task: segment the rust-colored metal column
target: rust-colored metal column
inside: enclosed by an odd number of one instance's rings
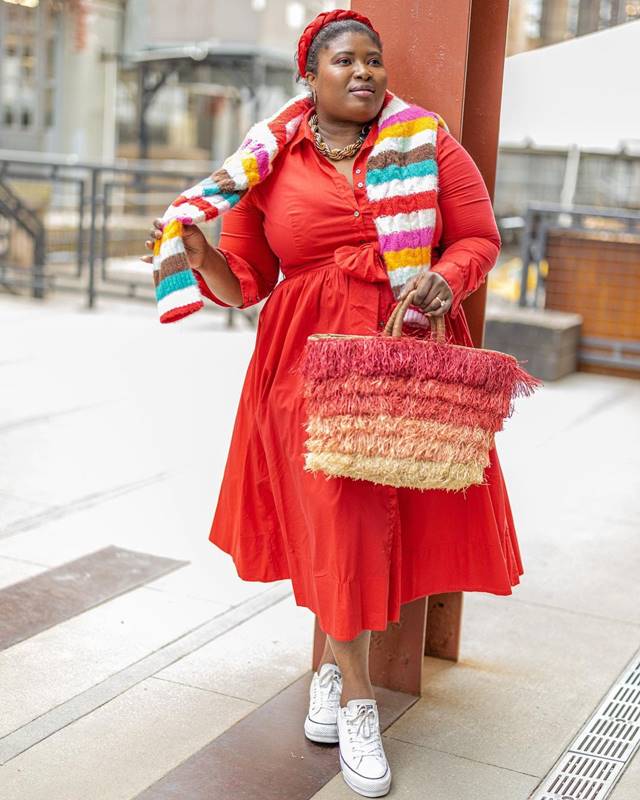
[[[390,89],[402,97],[439,113],[445,118],[451,132],[470,153],[479,167],[489,191],[493,197],[509,0],[403,0],[397,3],[386,0],[351,0],[352,9],[369,16],[382,36]],[[428,597],[420,599],[403,606],[400,623],[372,636],[371,671],[374,684],[420,695],[423,653],[453,660],[458,658],[462,611],[462,592],[455,592]],[[486,297],[486,283],[463,303],[474,343],[482,346]],[[314,669],[320,661],[325,636],[316,624],[313,659]]]

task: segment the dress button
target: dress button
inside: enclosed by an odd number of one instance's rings
[[[360,216],[360,212],[358,210],[354,211],[354,213],[355,218]]]
[[[356,168],[355,172],[356,174],[360,174],[361,173],[361,169],[360,168]]]
[[[363,188],[364,184],[363,182],[358,182],[357,186],[360,188]]]

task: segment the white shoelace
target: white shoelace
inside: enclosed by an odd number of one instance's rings
[[[384,755],[375,710],[370,706],[361,706],[355,716],[347,719],[350,741],[352,745],[352,755],[358,758],[357,767],[361,763],[363,758],[367,756],[374,756],[382,759]]]
[[[341,690],[341,674],[334,670],[327,670],[322,676],[318,676],[313,697],[314,706],[323,707],[328,709],[335,710],[339,705]]]

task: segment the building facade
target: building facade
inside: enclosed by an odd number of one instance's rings
[[[82,161],[112,162],[115,157],[219,158],[237,143],[238,134],[254,117],[268,113],[297,90],[293,82],[295,44],[304,25],[319,11],[348,6],[349,2],[272,0],[127,0],[0,0],[0,149],[73,156]]]
[[[81,159],[112,160],[115,154],[115,100],[117,81],[117,63],[124,19],[124,0],[0,0],[0,147],[5,149],[75,155]]]
[[[510,0],[507,47],[507,55],[509,55],[563,41],[575,37],[591,33],[630,21],[640,19],[640,0]]]

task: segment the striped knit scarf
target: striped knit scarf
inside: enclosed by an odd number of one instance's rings
[[[398,297],[405,283],[422,269],[430,267],[432,241],[435,227],[438,174],[436,155],[437,127],[447,125],[439,115],[407,102],[387,90],[378,119],[378,135],[366,163],[366,189],[377,231],[381,253],[386,267],[394,297]],[[189,267],[182,239],[183,226],[205,222],[233,208],[243,195],[271,173],[274,161],[290,141],[313,103],[308,94],[292,98],[272,116],[253,125],[236,152],[229,156],[217,171],[180,195],[164,213],[162,237],[154,242],[153,271],[160,318],[163,323],[176,321],[201,308],[203,303],[196,279]],[[427,327],[428,319],[414,307],[405,316],[405,321]]]

